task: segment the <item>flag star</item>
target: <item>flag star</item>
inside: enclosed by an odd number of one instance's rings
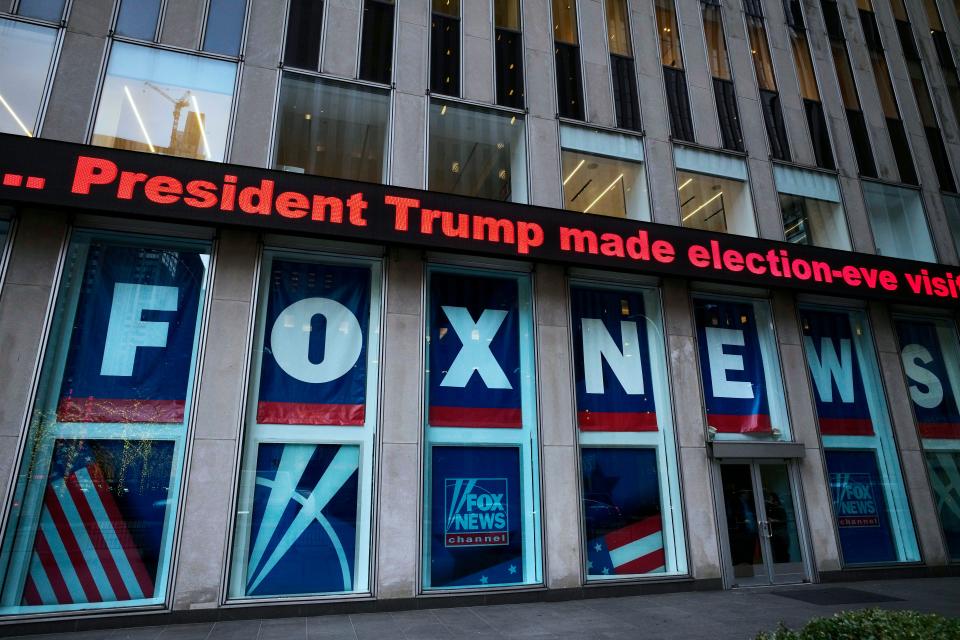
[[[508,568],[508,570],[510,574],[516,574],[516,572],[517,570],[515,565],[510,565]]]
[[[588,570],[593,568],[593,562],[588,560],[587,565]]]
[[[599,552],[600,550],[601,552],[602,547],[600,543],[596,543],[594,547],[595,551]]]
[[[486,585],[488,582],[488,577],[486,576],[481,576],[480,581],[480,583]]]
[[[609,574],[609,568],[605,567],[602,569],[602,573],[605,575]]]

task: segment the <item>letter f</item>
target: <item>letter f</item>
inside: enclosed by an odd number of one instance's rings
[[[143,310],[177,311],[178,291],[177,287],[124,283],[115,284],[100,375],[105,376],[131,376],[133,372],[137,347],[166,347],[169,322],[145,321],[141,319]]]

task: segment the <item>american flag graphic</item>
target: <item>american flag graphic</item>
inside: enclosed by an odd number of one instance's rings
[[[31,606],[131,600],[153,597],[154,584],[119,508],[109,490],[107,481],[96,462],[92,462],[68,475],[52,479],[46,488],[38,527],[22,597],[22,604]]]
[[[661,516],[655,515],[643,519],[625,527],[618,529],[589,541],[588,552],[588,574],[593,575],[624,575],[660,572],[665,571],[665,560]]]

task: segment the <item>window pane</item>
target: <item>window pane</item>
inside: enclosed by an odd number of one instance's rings
[[[614,99],[616,119],[618,128],[636,131],[641,131],[641,117],[634,59],[611,54],[611,68],[614,92]]]
[[[112,48],[94,129],[93,144],[101,146],[217,161],[223,161],[225,154],[236,72],[235,63],[116,42]]]
[[[290,0],[285,49],[283,65],[312,70],[318,70],[321,39],[323,11],[323,2],[319,0]]]
[[[673,0],[655,0],[655,10],[660,41],[661,62],[663,66],[682,69],[683,63],[680,40]]]
[[[921,439],[933,446],[940,444],[937,440],[947,440],[949,446],[960,449],[960,346],[954,324],[946,319],[899,316],[894,319],[900,346],[902,363]]]
[[[846,108],[860,111],[860,103],[846,48],[843,43],[831,42],[831,46],[842,99]]]
[[[665,66],[663,68],[664,80],[671,125],[671,135],[676,139],[691,142],[695,141],[693,129],[692,116],[687,89],[685,73],[682,69]]]
[[[785,239],[790,242],[844,250],[850,250],[851,248],[843,213],[840,203],[807,198],[781,193],[779,197],[783,218]]]
[[[18,15],[46,20],[57,22],[62,20],[64,10],[65,0],[20,0],[17,10]]]
[[[563,149],[561,154],[564,192],[564,208],[573,211],[643,220],[649,220],[649,210],[644,167],[643,163],[601,156]]]
[[[207,245],[154,238],[76,233],[68,252],[21,470],[17,478],[10,522],[4,542],[2,598],[4,614],[75,610],[114,605],[161,604],[165,598],[181,487],[180,479],[190,413],[199,331],[209,258]]]
[[[920,194],[914,190],[864,181],[863,188],[867,211],[871,224],[878,253],[887,256],[934,262],[936,257],[928,229]]]
[[[203,50],[233,56],[239,55],[244,25],[246,6],[246,0],[211,0],[207,21]]]
[[[554,37],[555,41],[574,45],[578,45],[578,35],[576,9],[576,0],[552,0],[552,13],[554,24]]]
[[[521,30],[520,0],[494,0],[494,19],[496,28],[502,28],[517,31]]]
[[[633,52],[631,40],[626,0],[606,0],[606,14],[610,53],[633,58]]]
[[[156,36],[157,25],[163,0],[121,0],[117,21],[116,32],[121,35],[144,40],[154,40]]]
[[[931,481],[945,539],[948,549],[949,557],[954,561],[960,560],[960,452],[954,451],[928,451],[926,455]]]
[[[392,2],[384,2],[380,0],[366,0],[364,6],[361,54],[359,78],[388,85],[392,77],[393,31],[394,27],[394,6]]]
[[[229,593],[234,598],[368,591],[373,448],[376,414],[379,308],[379,266],[368,262],[305,262],[300,258],[268,250],[261,275],[261,297],[254,339],[254,362],[246,420],[244,448]]]
[[[820,101],[820,96],[808,44],[805,34],[791,31],[791,40],[794,60],[799,82],[801,97],[805,99]]]
[[[954,243],[955,248],[960,252],[960,197],[944,194],[942,195],[946,217]]]
[[[580,120],[584,120],[584,108],[583,103],[579,46],[567,44],[557,41],[555,45],[555,59],[558,89],[558,110],[560,116]]]
[[[523,118],[512,114],[432,100],[430,109],[428,188],[432,190],[512,202],[527,202],[525,135]]]
[[[682,225],[686,227],[754,236],[756,232],[749,189],[746,182],[679,170],[677,174]]]
[[[943,31],[943,26],[937,5],[936,0],[923,0],[924,7],[928,20],[928,24],[932,30]]]
[[[0,100],[0,132],[21,135],[34,136],[44,92],[52,61],[57,32],[53,29],[9,20],[0,19]]]
[[[726,47],[720,6],[704,4],[702,12],[708,60],[713,77],[732,81],[729,65],[729,61]]]
[[[750,43],[756,75],[760,89],[775,92],[777,88],[763,20],[755,17],[747,17],[747,24]]]
[[[800,312],[804,346],[808,368],[814,391],[819,426],[833,499],[834,514],[845,564],[918,561],[920,557],[887,410],[869,327],[863,311],[845,311],[801,306]]]
[[[432,17],[430,76],[430,90],[435,93],[453,96],[458,96],[460,92],[460,23],[459,19],[436,13]]]
[[[740,440],[761,438],[791,440],[776,342],[769,307],[766,302],[747,299],[695,297],[694,309],[701,374],[708,426],[718,439]]]
[[[427,351],[428,405],[426,435],[426,465],[423,581],[426,589],[532,584],[541,582],[538,470],[529,279],[521,276],[449,272],[437,270],[430,272]]]
[[[460,16],[460,0],[432,0],[432,12],[441,14],[452,17],[459,18]]]
[[[522,108],[524,104],[523,69],[523,48],[522,35],[512,30],[497,28],[495,34],[496,40],[495,44],[496,78],[497,104],[515,108]]]
[[[343,84],[285,72],[281,84],[277,131],[276,168],[310,174],[375,182],[382,182],[384,173],[390,102],[387,91],[357,85]]]

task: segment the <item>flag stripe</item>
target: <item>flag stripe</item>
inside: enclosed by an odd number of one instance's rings
[[[919,428],[922,438],[960,439],[960,424],[956,423],[920,423]]]
[[[819,418],[819,424],[822,435],[842,435],[869,436],[874,434],[872,422],[869,418],[864,419],[850,418]]]
[[[365,421],[365,404],[328,404],[285,402],[267,402],[263,401],[258,403],[257,414],[257,422],[261,424],[289,424],[355,426],[362,426]]]
[[[47,485],[44,505],[54,524],[64,547],[65,547],[70,563],[75,571],[87,602],[100,602],[102,598],[79,545],[52,485]]]
[[[651,516],[626,527],[614,531],[603,537],[609,550],[613,550],[661,531],[662,526],[660,516]]]
[[[612,565],[616,568],[622,565],[626,565],[638,559],[663,548],[663,538],[659,531],[623,546],[609,551]]]
[[[658,431],[656,412],[598,412],[582,410],[578,412],[578,427],[583,431],[643,432]]]
[[[772,431],[770,416],[766,414],[742,415],[726,415],[709,413],[707,416],[708,425],[715,428],[718,432],[725,433],[768,433]]]
[[[63,604],[72,604],[73,600],[58,566],[54,560],[51,549],[42,530],[38,530],[36,535],[35,546],[37,554],[43,567],[44,572],[48,579],[56,599],[56,603]]]
[[[23,596],[23,604],[30,606],[35,606],[43,604],[43,602],[35,584],[30,574],[28,574],[25,581]]]
[[[431,406],[429,410],[429,421],[431,426],[463,427],[480,428],[522,428],[521,408],[484,408]]]
[[[57,417],[59,421],[64,422],[154,423],[179,423],[183,421],[185,410],[185,400],[117,399],[63,397],[57,406]]]
[[[663,547],[647,555],[638,558],[628,563],[614,567],[617,574],[640,574],[649,573],[665,566],[665,555]]]

